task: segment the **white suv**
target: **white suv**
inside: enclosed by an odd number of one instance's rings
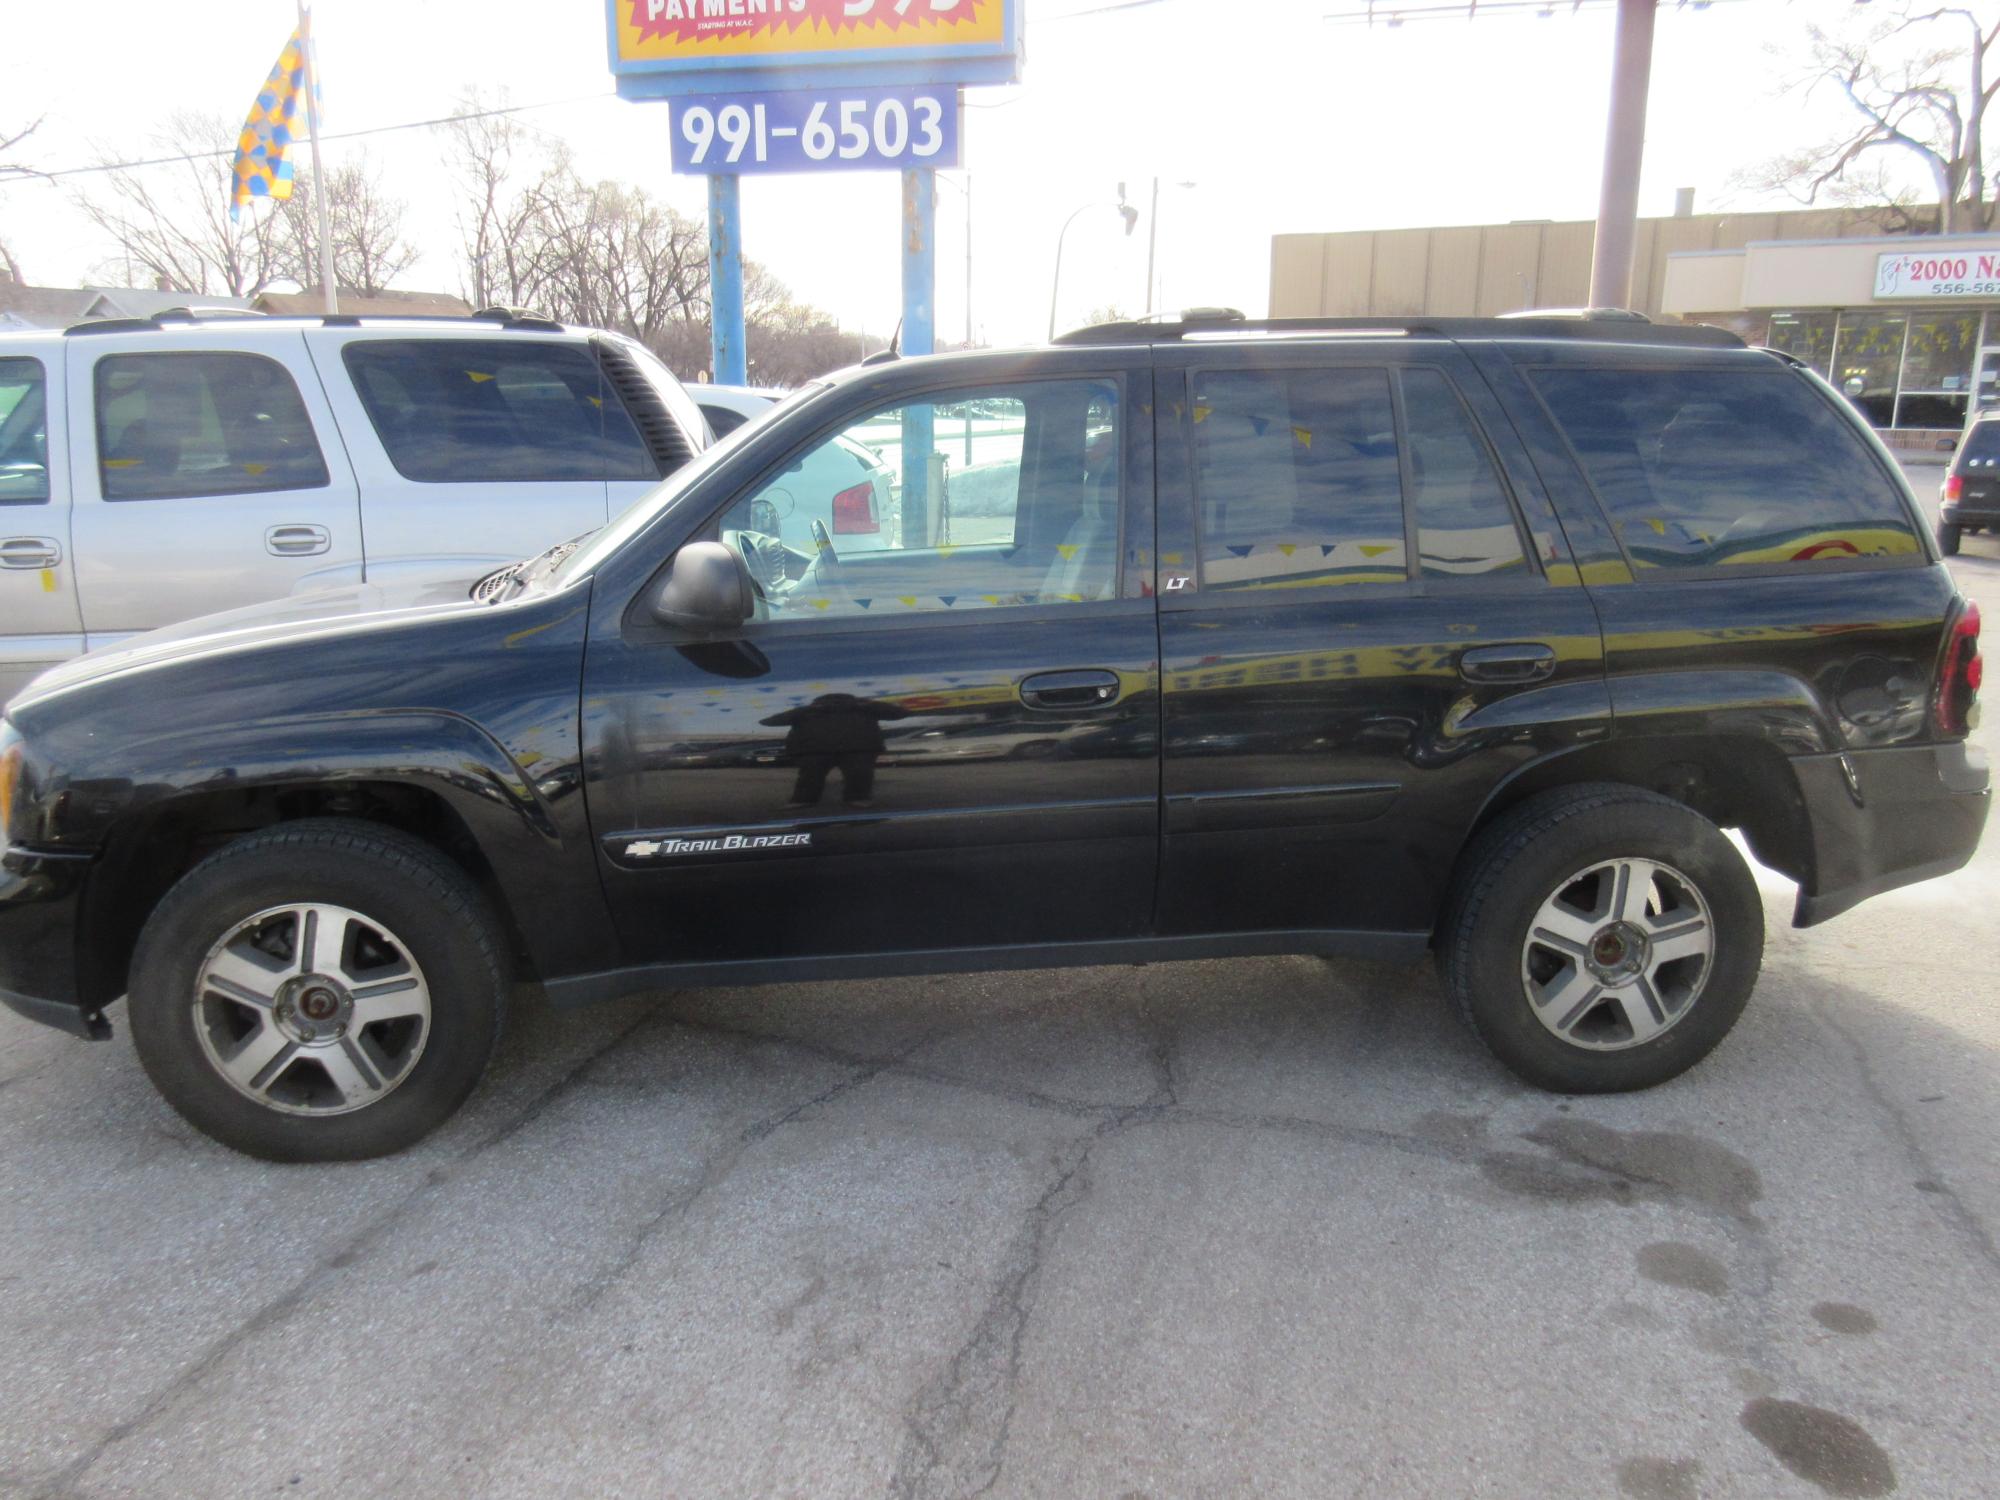
[[[674,376],[637,342],[618,336],[498,311],[464,319],[186,317],[86,323],[61,332],[0,333],[0,704],[45,667],[136,632],[310,588],[468,579],[600,525],[711,441],[704,419]]]

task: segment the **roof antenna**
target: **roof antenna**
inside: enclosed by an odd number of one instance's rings
[[[903,319],[899,319],[888,348],[865,356],[860,363],[865,366],[882,364],[897,361],[900,357],[900,344],[903,327]]]

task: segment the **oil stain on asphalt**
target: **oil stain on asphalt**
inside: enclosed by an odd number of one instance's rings
[[[1788,1470],[1838,1498],[1887,1496],[1897,1489],[1895,1470],[1886,1452],[1856,1423],[1844,1416],[1807,1404],[1763,1396],[1746,1404],[1740,1416],[1741,1425],[1769,1449]]]

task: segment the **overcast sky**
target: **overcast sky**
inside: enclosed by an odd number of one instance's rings
[[[1090,14],[1109,0],[1026,0],[1026,66],[1020,87],[969,93],[965,154],[973,188],[974,322],[995,343],[1037,338],[1046,328],[1057,230],[1074,207],[1111,199],[1121,178],[1142,207],[1153,177],[1196,185],[1163,192],[1159,228],[1165,304],[1265,307],[1273,232],[1591,216],[1595,212],[1612,34],[1609,8],[1371,27],[1326,21],[1361,0],[1163,0]],[[568,101],[524,118],[570,143],[585,174],[635,181],[691,215],[705,208],[704,182],[668,172],[667,108],[611,98],[602,0],[319,0],[314,14],[332,131],[352,131],[444,114],[467,86],[507,90],[515,102]],[[241,117],[293,25],[290,0],[102,0],[64,6],[0,0],[0,134],[45,114],[25,159],[46,170],[88,163],[104,152],[144,157],[159,117],[188,106]],[[1803,50],[1806,23],[1853,15],[1849,0],[1739,0],[1660,12],[1640,212],[1670,213],[1676,187],[1694,186],[1700,210],[1789,205],[1728,189],[1732,171],[1845,124],[1838,97],[1782,95],[1776,77]],[[746,178],[745,251],[848,326],[887,331],[899,316],[898,180],[892,173]],[[459,290],[453,205],[435,133],[411,132],[327,145],[334,163],[364,150],[408,208],[407,229],[425,253],[400,286]],[[70,202],[93,178],[0,187],[0,226],[31,282],[77,286],[111,253]],[[1146,225],[1128,241],[1109,208],[1086,214],[1071,232],[1060,297],[1064,322],[1111,303],[1136,311],[1144,300]],[[939,325],[947,338],[964,332],[965,199],[941,187]]]

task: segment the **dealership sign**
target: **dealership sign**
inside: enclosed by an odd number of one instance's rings
[[[1905,300],[1931,298],[1985,297],[2000,296],[2000,251],[1935,251],[1882,253],[1878,258],[1873,296],[1878,300]]]
[[[672,167],[677,172],[703,174],[832,170],[902,170],[915,167],[948,168],[959,166],[959,102],[956,88],[913,88],[790,90],[764,94],[681,96],[673,101]]]
[[[808,77],[835,86],[1011,83],[1017,75],[1020,0],[608,0],[611,68],[622,96],[638,97],[802,87]]]

